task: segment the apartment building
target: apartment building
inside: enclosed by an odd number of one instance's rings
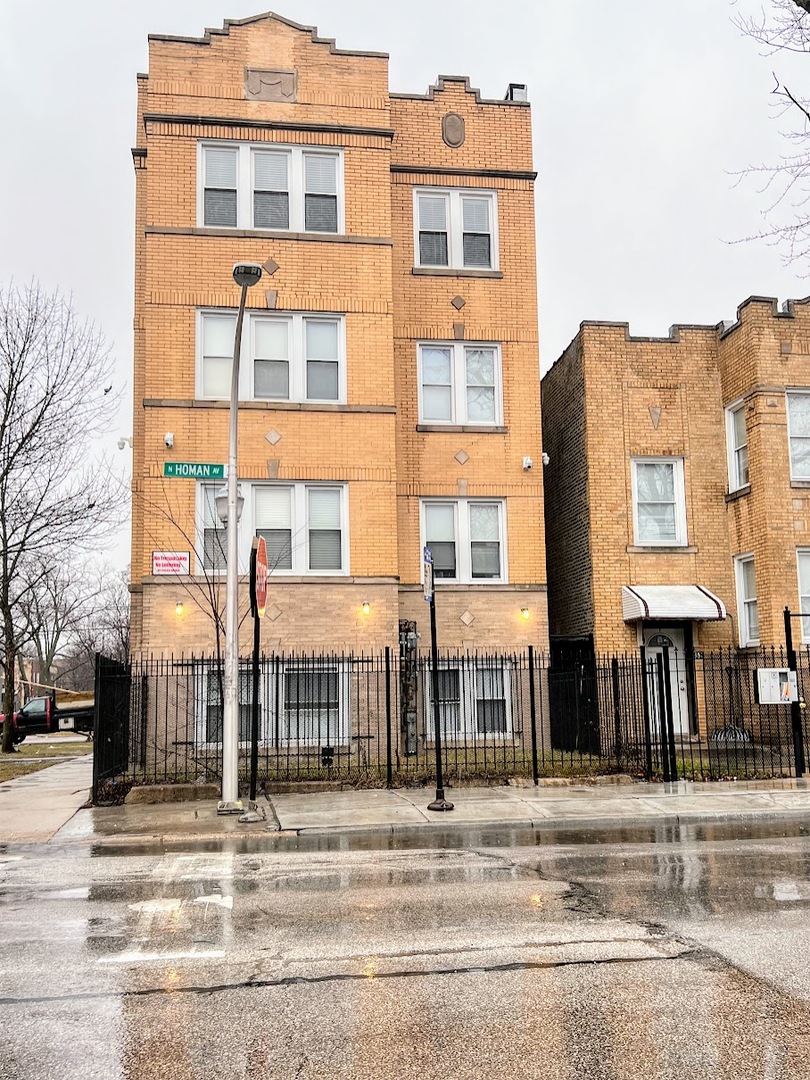
[[[443,77],[425,94],[389,93],[387,54],[342,50],[315,30],[267,13],[191,37],[150,36],[148,74],[139,75],[136,148],[135,420],[133,451],[132,640],[134,652],[210,653],[224,604],[225,533],[214,503],[227,453],[230,375],[239,295],[231,270],[238,261],[264,265],[263,282],[249,291],[241,341],[238,477],[244,501],[239,532],[240,611],[248,610],[246,571],[253,535],[265,536],[271,567],[263,650],[364,651],[396,644],[401,619],[427,631],[427,607],[422,596],[422,549],[428,543],[435,561],[440,644],[475,649],[548,643],[543,527],[531,116],[523,87],[511,85],[504,100],[485,101],[464,77]],[[248,653],[251,627],[243,620],[240,647]]]
[[[627,324],[587,322],[542,381],[542,423],[550,464],[545,472],[551,648],[563,665],[596,653],[635,652],[642,643],[652,652],[666,647],[687,658],[697,650],[784,644],[784,608],[810,613],[810,303],[750,297],[738,309],[736,323],[713,326],[674,326],[666,338],[633,337]],[[688,679],[673,687],[675,695],[688,693]],[[795,621],[794,634],[801,635],[803,619]],[[804,640],[810,642],[810,620],[806,620]]]

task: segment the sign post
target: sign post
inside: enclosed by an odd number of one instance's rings
[[[434,811],[453,811],[454,804],[446,800],[444,791],[441,734],[438,659],[433,557],[429,547],[425,546],[423,553],[424,575],[424,598],[430,604],[432,701],[434,725],[434,738],[436,758],[436,795],[434,801],[428,804],[428,809]]]
[[[250,813],[243,817],[248,820],[264,820],[264,814],[257,815],[256,800],[258,756],[259,720],[259,674],[260,620],[265,615],[269,571],[264,537],[253,537],[250,562],[250,603],[254,626],[252,664],[251,736],[250,783]]]

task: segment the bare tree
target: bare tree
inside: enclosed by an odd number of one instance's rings
[[[27,632],[21,611],[56,559],[94,543],[114,525],[124,504],[125,490],[105,463],[92,460],[93,442],[108,429],[114,410],[112,357],[102,335],[91,323],[81,321],[68,299],[33,282],[23,287],[0,287],[0,614],[3,667],[3,752],[12,752],[15,656]]]
[[[95,590],[72,629],[70,645],[59,656],[58,681],[63,689],[88,690],[93,686],[95,670],[95,654],[99,653],[125,663],[130,655],[130,611],[129,570],[115,571],[103,568],[95,579]]]
[[[774,71],[773,94],[778,117],[788,125],[782,133],[790,149],[775,161],[746,168],[740,175],[757,177],[769,202],[763,211],[766,227],[742,240],[761,239],[782,249],[784,262],[791,264],[805,262],[810,254],[810,101],[801,90],[788,84]],[[757,16],[739,16],[734,22],[744,33],[760,44],[768,55],[784,52],[798,54],[810,54],[810,0],[772,0],[767,10],[763,8]]]

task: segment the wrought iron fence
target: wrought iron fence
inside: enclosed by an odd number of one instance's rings
[[[668,649],[613,656],[595,656],[566,668],[553,667],[549,656],[531,649],[513,653],[441,653],[438,662],[439,711],[445,780],[488,780],[512,777],[583,776],[621,772],[652,779],[794,776],[799,753],[802,770],[808,738],[806,712],[800,712],[801,744],[797,746],[794,713],[784,706],[758,705],[753,687],[756,667],[787,667],[786,657],[777,650],[679,654]],[[261,782],[327,780],[396,785],[429,783],[435,772],[430,656],[388,649],[378,654],[279,654],[260,658],[258,775]],[[97,743],[118,748],[105,762],[105,777],[139,784],[220,781],[222,765],[222,666],[213,657],[190,657],[136,660],[120,668],[100,662],[97,691]],[[239,776],[248,778],[252,683],[250,661],[241,662],[239,690]],[[798,657],[800,696],[810,691],[810,652]]]

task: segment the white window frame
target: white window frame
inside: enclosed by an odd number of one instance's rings
[[[414,267],[440,271],[454,270],[471,272],[480,271],[485,273],[499,270],[499,241],[497,192],[489,189],[445,188],[434,187],[416,187],[413,192],[414,256]],[[486,199],[490,202],[490,267],[465,266],[463,251],[463,232],[462,199],[467,197]],[[444,266],[421,262],[419,238],[420,228],[419,197],[445,198],[448,241],[448,263]]]
[[[687,546],[687,528],[684,471],[684,459],[680,457],[639,456],[631,458],[631,477],[633,524],[634,544],[639,547],[660,548],[682,547]],[[675,538],[653,541],[639,538],[638,497],[637,468],[639,464],[669,464],[673,466],[675,503]]]
[[[436,584],[469,584],[485,586],[508,583],[506,500],[501,498],[452,498],[432,497],[420,499],[420,538],[422,551],[427,544],[425,506],[430,505],[452,505],[454,509],[454,531],[456,547],[456,578],[436,578]],[[499,538],[501,573],[499,577],[486,578],[472,577],[472,561],[469,516],[469,507],[476,504],[493,505],[498,507],[499,521]],[[423,563],[421,573],[424,575]]]
[[[222,746],[222,740],[210,741],[207,737],[207,714],[209,681],[216,676],[216,661],[197,661],[193,667],[194,690],[194,709],[195,747],[211,749]],[[259,744],[266,742],[266,716],[263,680],[259,681]],[[243,686],[242,677],[248,673],[240,665],[239,686]],[[239,747],[250,747],[250,738],[238,742]],[[237,736],[238,734],[238,713],[239,703],[237,707]],[[224,660],[223,662],[223,679],[224,677]]]
[[[740,474],[739,452],[745,447],[746,453],[746,472],[749,472],[748,445],[747,429],[745,444],[736,444],[735,419],[738,414],[746,415],[745,401],[739,400],[726,407],[725,412],[729,488],[729,492],[732,493],[750,485],[750,474],[743,480]]]
[[[351,740],[351,719],[352,713],[351,690],[351,662],[336,659],[332,661],[318,659],[318,663],[313,666],[305,658],[299,662],[292,660],[282,662],[279,671],[278,714],[279,746],[318,746],[349,747]],[[318,674],[326,671],[336,672],[338,679],[337,730],[334,734],[330,733],[330,743],[322,742],[320,738],[285,738],[286,712],[286,677],[291,673]],[[264,699],[268,702],[267,713],[267,741],[272,742],[276,727],[276,707],[275,688],[270,681],[275,679],[276,670],[271,661],[263,670],[263,681],[268,681]]]
[[[754,553],[745,553],[734,558],[737,601],[739,642],[741,647],[760,645],[759,636],[753,638],[749,632],[750,622],[748,610],[752,605],[758,610],[758,599],[756,591],[756,569]],[[746,596],[744,590],[744,577],[743,566],[749,563],[754,566],[755,595],[751,597]]]
[[[344,157],[342,149],[315,145],[296,145],[276,143],[258,143],[216,140],[199,140],[197,146],[197,225],[201,228],[231,228],[254,231],[258,233],[274,232],[307,233],[313,236],[334,236],[345,235]],[[270,230],[253,226],[253,207],[254,153],[262,151],[288,154],[289,227],[285,230]],[[237,217],[235,226],[206,225],[204,210],[204,152],[206,148],[237,150]],[[337,228],[335,232],[312,231],[305,228],[304,194],[305,190],[304,157],[310,155],[332,156],[336,162],[336,182]]]
[[[493,342],[447,341],[424,340],[417,343],[418,399],[419,423],[436,424],[496,427],[503,425],[503,387],[501,345]],[[489,349],[494,351],[495,405],[495,418],[491,421],[470,421],[467,414],[466,351],[470,349]],[[427,419],[424,414],[423,388],[423,349],[449,349],[451,353],[451,418],[447,420]]]
[[[804,481],[810,480],[810,472],[803,475],[797,475],[794,470],[791,442],[793,438],[791,427],[790,402],[791,398],[802,397],[810,397],[810,389],[795,388],[791,389],[786,392],[786,414],[790,476],[791,480]],[[807,438],[810,442],[810,438],[805,436],[797,436],[797,438]]]
[[[810,643],[810,591],[803,594],[801,587],[801,564],[802,558],[806,558],[810,564],[810,548],[798,548],[796,553],[797,555],[797,587],[799,599],[799,610],[804,617],[801,620],[802,632],[802,642],[806,644]]]
[[[490,664],[487,657],[477,657],[473,659],[459,659],[458,663],[450,659],[440,659],[439,671],[457,670],[459,674],[459,728],[454,732],[448,729],[446,722],[442,722],[442,739],[446,742],[489,742],[510,740],[514,737],[513,726],[514,666],[505,659],[493,657]],[[479,673],[490,670],[497,671],[503,676],[503,698],[505,705],[505,730],[501,732],[478,732],[477,727],[477,691]],[[431,745],[435,740],[435,727],[432,702],[432,666],[429,660],[423,667],[425,684],[424,691],[425,729],[426,741]]]
[[[291,522],[292,546],[292,569],[269,568],[272,577],[295,577],[320,578],[347,577],[350,573],[349,500],[348,483],[341,482],[240,481],[240,488],[245,501],[238,534],[239,540],[238,561],[240,574],[248,573],[252,540],[256,532],[256,489],[271,487],[292,490]],[[341,570],[309,570],[308,491],[317,489],[338,490],[340,497]],[[195,568],[197,575],[205,575],[216,578],[225,576],[226,570],[206,570],[203,563],[204,543],[203,517],[204,511],[204,487],[217,485],[207,481],[196,483],[195,514]]]
[[[351,664],[341,660],[319,660],[313,667],[306,662],[284,661],[276,667],[273,660],[266,659],[261,663],[259,684],[259,746],[275,746],[276,716],[275,680],[278,671],[279,732],[278,747],[328,745],[317,738],[303,739],[284,738],[285,724],[286,677],[290,670],[308,672],[336,671],[338,678],[337,728],[334,734],[330,733],[331,746],[345,748],[350,745],[352,705],[351,698]],[[214,749],[222,746],[222,740],[210,741],[207,737],[207,714],[209,681],[216,676],[216,664],[212,661],[201,661],[194,664],[194,719],[195,745],[202,749]],[[241,740],[239,747],[249,747],[249,740]],[[240,679],[245,672],[241,668]]]
[[[344,313],[316,312],[299,312],[269,313],[264,311],[250,312],[244,318],[240,351],[239,400],[274,401],[308,404],[347,404],[346,320]],[[280,321],[289,324],[289,396],[285,398],[256,397],[254,388],[255,360],[255,327],[259,321]],[[307,376],[305,349],[305,325],[307,321],[337,323],[338,398],[334,399],[310,398],[306,396]],[[232,318],[235,334],[237,314],[231,309],[201,308],[197,310],[196,329],[196,397],[200,400],[228,400],[230,396],[204,394],[204,324],[207,317]]]

